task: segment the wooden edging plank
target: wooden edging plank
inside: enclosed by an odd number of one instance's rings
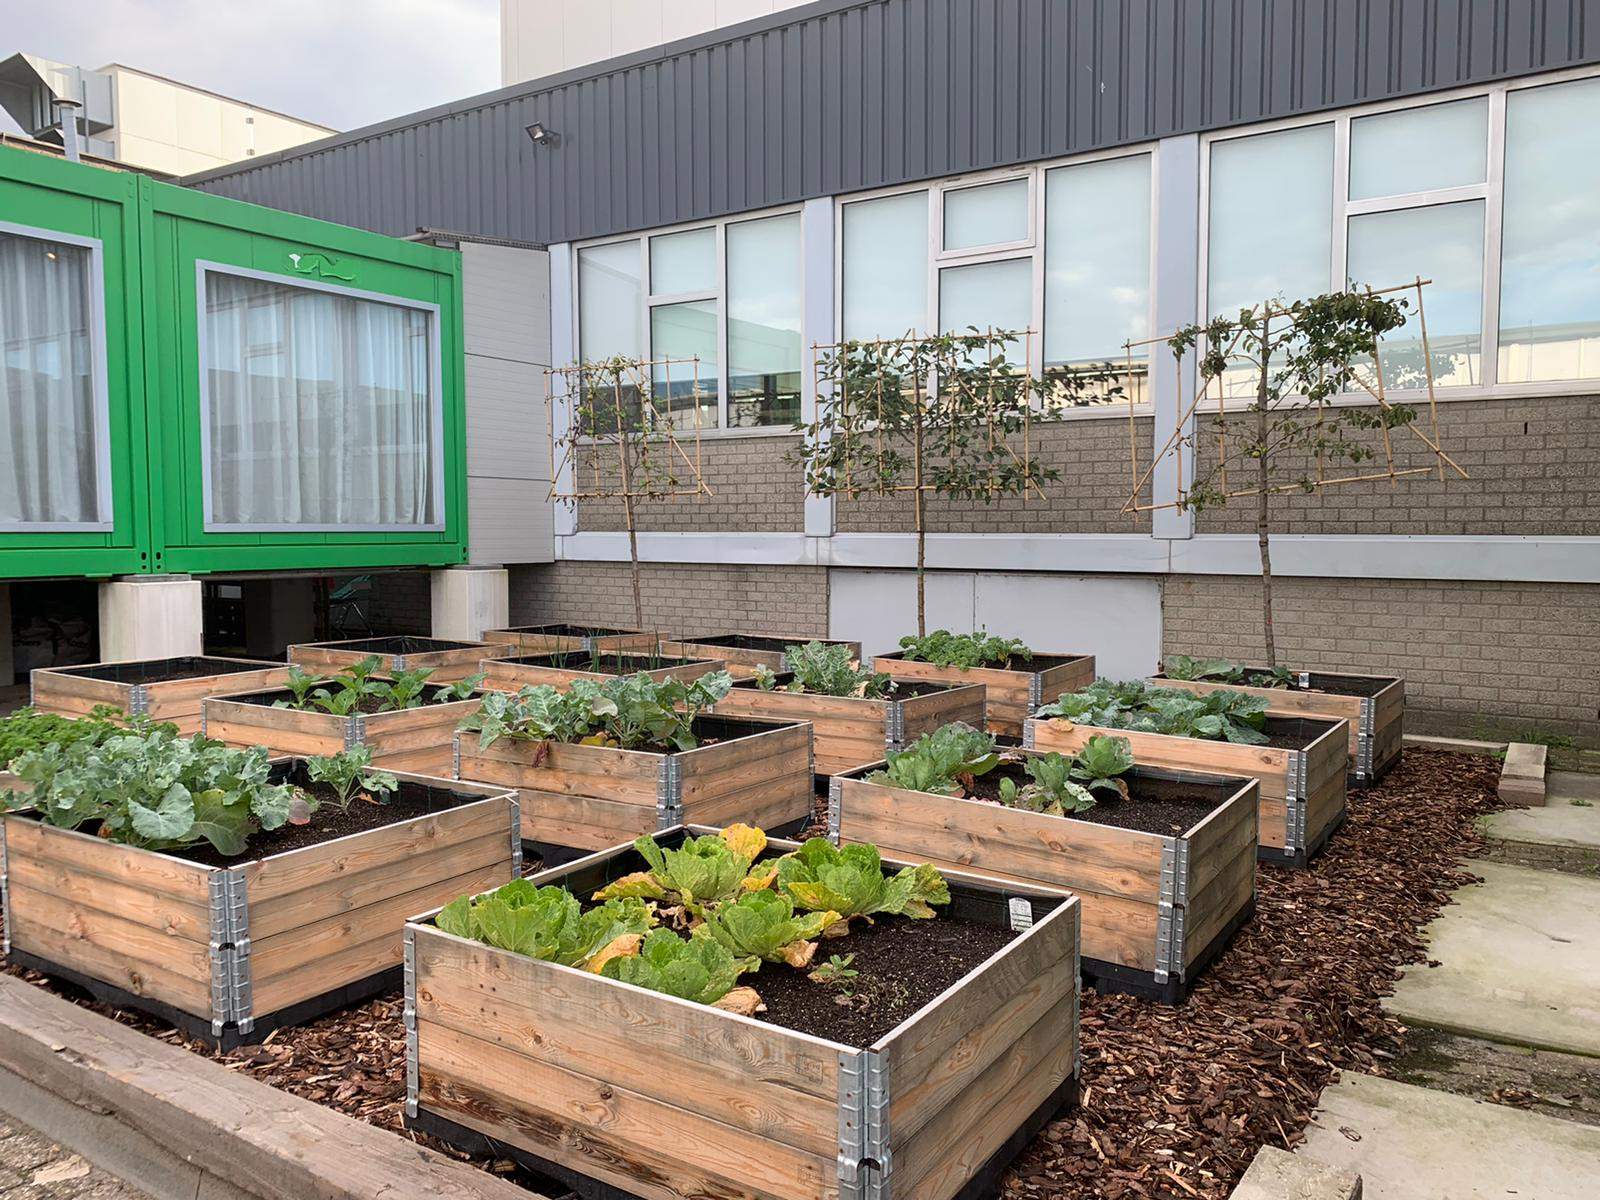
[[[379,1195],[436,1197],[442,1200],[539,1200],[543,1197],[390,1133],[272,1087],[181,1048],[153,1039],[16,978],[0,976],[0,1068],[82,1109],[107,1112],[120,1123],[160,1147],[180,1147],[187,1160],[204,1172],[265,1200],[368,1200]],[[97,1146],[87,1144],[73,1147],[93,1160]],[[46,1135],[68,1142],[67,1131],[43,1130]]]

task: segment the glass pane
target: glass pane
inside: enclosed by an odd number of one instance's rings
[[[211,271],[205,282],[206,427],[209,480],[208,524],[315,528],[431,526],[443,519],[436,502],[437,443],[431,347],[432,316],[423,310]]]
[[[104,520],[97,469],[100,438],[90,294],[92,253],[85,247],[0,232],[0,342],[4,352],[3,408],[0,412],[0,524],[99,523]]]
[[[846,204],[843,208],[842,299],[842,335],[849,340],[897,338],[911,331],[921,336],[927,329],[928,193],[923,191]]]
[[[1280,295],[1290,302],[1329,291],[1332,223],[1333,126],[1320,125],[1218,142],[1211,147],[1207,294],[1209,315],[1232,314]]]
[[[1500,383],[1600,378],[1600,166],[1600,79],[1513,91],[1507,98],[1499,365]]]
[[[1348,239],[1348,273],[1353,285],[1388,286],[1418,277],[1433,281],[1423,289],[1423,306],[1435,384],[1443,386],[1481,383],[1480,371],[1484,204],[1481,200],[1357,216],[1350,219]],[[1420,324],[1413,310],[1404,326],[1388,335],[1382,343],[1382,364],[1386,388],[1426,386]]]
[[[940,273],[940,330],[946,333],[967,333],[972,326],[980,331],[1021,331],[1029,329],[1032,306],[1032,258],[1019,258],[943,269]],[[996,346],[1013,365],[1026,366],[1026,348],[1020,339],[1014,339]]]
[[[799,419],[802,358],[801,319],[800,217],[794,214],[727,225],[727,268],[729,427],[791,425]]]
[[[1141,155],[1049,171],[1047,176],[1045,267],[1045,359],[1048,364],[1119,361],[1125,358],[1124,342],[1149,336],[1151,219],[1149,155]],[[1144,358],[1147,348],[1138,347],[1134,356]]]
[[[698,424],[702,429],[717,426],[717,302],[708,300],[658,306],[651,308],[651,339],[655,406],[679,428],[696,428],[696,396],[699,402]]]
[[[663,296],[712,291],[716,289],[716,253],[715,230],[711,227],[653,237],[650,241],[650,283],[652,295]]]
[[[1028,182],[1025,178],[947,191],[943,194],[944,222],[943,238],[945,251],[950,251],[1024,241],[1029,237]]]
[[[641,316],[643,301],[641,273],[641,247],[637,239],[581,249],[578,254],[579,318],[580,359],[593,363],[619,356],[636,360],[642,357]]]
[[[1352,121],[1349,193],[1352,200],[1395,195],[1484,182],[1487,147],[1488,101],[1483,97],[1360,118]]]

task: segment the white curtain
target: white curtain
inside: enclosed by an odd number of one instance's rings
[[[84,247],[0,232],[0,337],[3,341],[3,409],[0,413],[0,524],[35,523],[96,523],[101,519],[97,457],[97,432],[93,345],[90,328],[90,251]]]
[[[421,310],[212,271],[206,278],[210,502],[209,525],[321,526],[424,526],[439,522],[433,486],[436,453],[430,357],[431,315]]]

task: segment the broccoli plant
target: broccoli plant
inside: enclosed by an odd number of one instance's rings
[[[399,780],[391,773],[371,770],[372,752],[370,747],[362,744],[331,756],[314,756],[307,759],[307,777],[311,782],[324,784],[333,790],[341,811],[348,811],[349,806],[358,793],[378,803],[388,803],[388,797],[399,788]]]
[[[902,789],[960,796],[972,790],[976,779],[994,769],[1000,760],[994,737],[961,722],[955,722],[920,736],[904,750],[887,752],[885,769],[872,773],[867,781]]]
[[[906,661],[925,661],[937,666],[952,666],[962,669],[990,666],[1007,667],[1015,661],[1026,662],[1032,659],[1031,649],[1020,640],[999,638],[981,631],[971,634],[955,634],[947,630],[937,630],[926,635],[901,637],[900,643]]]

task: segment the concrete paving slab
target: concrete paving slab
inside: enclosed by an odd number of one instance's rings
[[[1490,814],[1480,819],[1479,826],[1486,837],[1507,841],[1600,850],[1600,776],[1570,772],[1551,772],[1546,781],[1546,806],[1542,808],[1516,809]]]
[[[1451,905],[1425,931],[1430,957],[1441,965],[1409,967],[1384,1007],[1403,1021],[1508,1044],[1600,1057],[1600,879],[1483,861],[1472,865],[1486,882],[1458,890]]]
[[[1263,1145],[1243,1177],[1230,1195],[1229,1200],[1363,1200],[1363,1186],[1360,1175],[1319,1162],[1305,1153],[1293,1154],[1273,1146]]]
[[[1522,1200],[1593,1200],[1600,1188],[1600,1129],[1380,1078],[1346,1073],[1339,1082],[1325,1089],[1302,1151],[1310,1158],[1361,1175],[1365,1200],[1485,1200],[1518,1197]]]

